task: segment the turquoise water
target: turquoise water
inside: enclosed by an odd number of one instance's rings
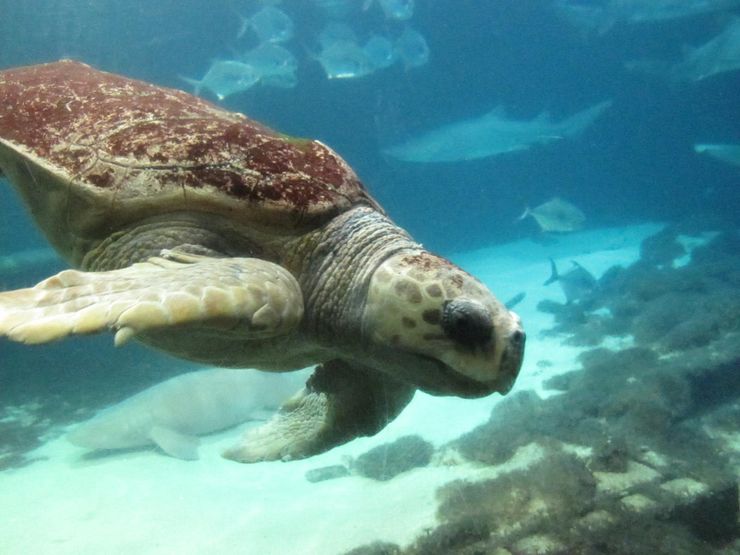
[[[417,394],[410,406],[381,433],[303,461],[239,465],[218,456],[241,432],[204,437],[198,462],[176,460],[153,448],[87,454],[64,440],[67,427],[170,377],[201,368],[134,343],[115,349],[108,334],[37,346],[0,342],[0,496],[13,501],[2,508],[0,551],[12,553],[188,552],[261,553],[362,553],[536,553],[738,553],[739,385],[740,163],[736,150],[711,145],[740,145],[740,36],[731,35],[740,8],[731,2],[480,0],[221,2],[32,0],[0,3],[0,70],[69,58],[136,79],[194,92],[210,101],[292,135],[318,139],[343,155],[393,220],[427,248],[450,258],[483,281],[503,302],[526,293],[516,308],[529,335],[525,361],[513,393],[474,401]],[[27,287],[66,267],[48,248],[11,186],[0,181],[0,290]],[[595,278],[576,298],[565,297],[575,260]],[[517,218],[557,197],[581,214],[571,214]],[[35,532],[40,507],[48,507],[48,525]],[[548,257],[556,263],[561,281],[542,286],[552,273]],[[276,409],[274,402],[253,417],[260,422]]]

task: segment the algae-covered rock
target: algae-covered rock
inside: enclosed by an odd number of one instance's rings
[[[373,542],[373,543],[363,546],[358,547],[344,553],[344,555],[400,555],[402,551],[398,545],[386,542]]]
[[[454,482],[443,487],[439,492],[440,503],[438,511],[439,519],[443,522],[460,522],[466,519],[483,519],[490,524],[491,536],[504,543],[519,537],[521,532],[527,535],[533,530],[541,529],[556,530],[560,525],[592,510],[596,491],[596,481],[582,459],[551,447],[546,447],[544,458],[527,468],[508,473],[494,479],[474,483],[462,481]]]
[[[481,514],[471,514],[451,522],[445,522],[417,539],[405,555],[444,555],[470,553],[490,553],[484,548],[490,535],[490,525],[485,515]]]
[[[434,449],[433,445],[417,435],[409,435],[400,438],[391,443],[381,445],[370,450],[355,459],[351,466],[353,472],[366,477],[382,481],[389,480],[401,473],[419,467],[427,466],[431,460]]]

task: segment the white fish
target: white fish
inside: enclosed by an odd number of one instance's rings
[[[381,8],[386,18],[393,20],[406,20],[412,17],[414,10],[414,0],[378,0]]]
[[[272,43],[263,43],[241,56],[241,61],[252,67],[259,77],[264,82],[269,83],[269,78],[294,78],[298,67],[298,63],[294,55],[288,50],[282,46]]]
[[[694,145],[694,152],[701,154],[706,154],[713,158],[735,166],[740,166],[740,144],[720,144],[716,143],[712,144],[704,143],[699,143]]]
[[[477,118],[456,122],[428,132],[410,140],[385,149],[384,153],[394,158],[409,162],[450,162],[479,159],[515,151],[525,150],[536,144],[544,144],[563,138],[577,136],[587,128],[612,104],[609,100],[590,107],[555,123],[545,111],[534,119],[522,121],[508,118],[500,107]]]
[[[322,10],[327,17],[335,19],[341,19],[349,17],[358,7],[365,7],[363,6],[359,6],[359,0],[310,0],[318,9]]]
[[[78,446],[94,450],[144,447],[154,444],[173,457],[189,460],[198,459],[198,436],[229,428],[251,419],[261,410],[276,408],[296,390],[296,382],[281,375],[266,374],[251,370],[235,369],[212,369],[182,374],[151,387],[113,406],[103,410],[90,420],[79,425],[66,435],[68,440]]]
[[[318,41],[322,50],[329,48],[338,43],[357,43],[358,39],[357,35],[351,27],[345,23],[335,22],[331,22],[324,26],[318,36]]]
[[[320,52],[317,58],[323,69],[328,79],[350,79],[363,77],[372,73],[375,68],[363,49],[353,42],[348,42],[341,41],[332,44]]]
[[[363,47],[363,51],[372,64],[377,69],[383,69],[389,67],[395,63],[396,59],[396,54],[392,42],[386,37],[378,35],[373,35],[368,40]]]
[[[242,24],[237,35],[237,39],[242,37],[249,28],[253,29],[260,43],[271,42],[277,43],[286,42],[292,39],[294,32],[294,24],[292,20],[283,10],[270,5],[266,5],[249,18],[242,18]]]
[[[298,78],[295,72],[290,73],[267,75],[261,79],[261,83],[266,86],[287,89],[294,88],[298,83]]]
[[[422,66],[429,62],[430,50],[424,37],[417,31],[410,27],[406,27],[402,33],[396,41],[395,47],[399,58],[404,64],[406,68],[413,68]]]
[[[565,233],[575,231],[582,228],[586,218],[582,211],[571,203],[557,197],[554,198],[532,209],[526,208],[524,212],[518,219],[521,220],[529,216],[535,219],[542,231],[547,232]]]
[[[248,90],[259,81],[260,76],[252,65],[232,60],[218,60],[213,62],[201,81],[185,77],[180,78],[193,86],[195,94],[199,95],[203,89],[207,89],[214,93],[218,99],[222,100],[231,95]]]

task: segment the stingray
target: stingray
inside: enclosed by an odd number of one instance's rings
[[[532,209],[526,208],[524,212],[518,219],[521,220],[529,216],[535,219],[535,220],[543,232],[571,232],[582,228],[585,220],[585,216],[582,211],[572,204],[557,197],[556,197]]]
[[[479,117],[453,123],[428,132],[404,142],[384,149],[384,154],[399,160],[418,163],[449,162],[480,159],[511,152],[525,150],[536,144],[545,144],[567,137],[576,137],[586,129],[612,104],[609,100],[590,107],[558,121],[554,121],[546,111],[531,120],[516,120],[506,116],[503,109],[499,107]]]

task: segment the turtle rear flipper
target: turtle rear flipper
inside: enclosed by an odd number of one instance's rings
[[[278,413],[265,424],[247,431],[239,443],[222,453],[225,458],[246,463],[274,460],[288,460],[301,459],[322,453],[358,437],[373,435],[382,429],[400,413],[414,396],[415,388],[381,373],[364,369],[360,365],[340,360],[333,360],[319,366],[301,391],[285,403]]]
[[[44,343],[76,334],[87,334],[110,330],[116,333],[115,342],[118,346],[138,333],[190,324],[232,329],[238,328],[245,338],[266,338],[286,334],[296,327],[303,315],[303,300],[299,284],[289,272],[277,265],[263,260],[248,258],[208,258],[167,251],[162,255],[123,269],[101,272],[64,271],[41,282],[32,288],[0,293],[0,335],[22,343]]]

